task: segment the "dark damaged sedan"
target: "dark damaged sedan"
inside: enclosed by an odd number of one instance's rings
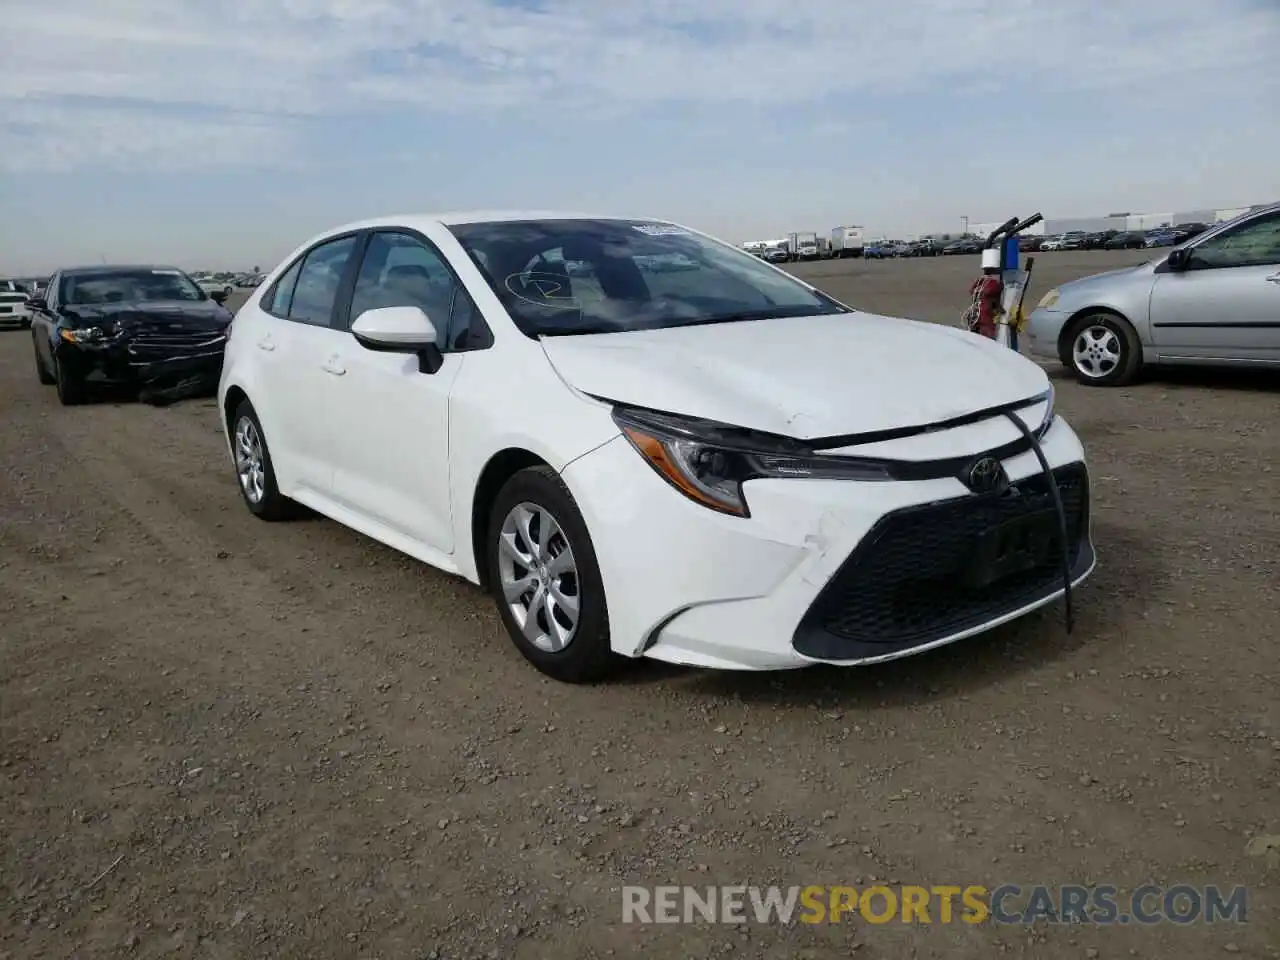
[[[36,370],[41,383],[57,386],[58,397],[65,406],[84,402],[88,385],[97,382],[138,387],[142,398],[160,403],[216,389],[232,314],[223,305],[223,294],[207,294],[182,270],[161,266],[98,266],[59,270],[53,276],[43,296],[29,299]]]

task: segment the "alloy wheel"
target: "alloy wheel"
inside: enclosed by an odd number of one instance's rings
[[[1116,332],[1101,324],[1093,324],[1082,330],[1077,336],[1073,345],[1073,361],[1076,369],[1084,376],[1091,379],[1101,379],[1114,371],[1121,362],[1123,346]]]
[[[550,653],[562,652],[573,640],[578,627],[580,611],[579,575],[572,548],[560,524],[545,507],[529,502],[521,502],[509,511],[499,531],[498,570],[504,599],[524,638],[537,649]]]
[[[235,462],[240,485],[247,499],[254,504],[260,503],[265,495],[265,460],[262,442],[256,426],[250,417],[242,417],[237,424],[235,432]]]

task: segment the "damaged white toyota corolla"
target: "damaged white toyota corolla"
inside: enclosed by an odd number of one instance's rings
[[[1093,570],[1088,479],[1081,444],[1054,410],[1052,388],[1043,370],[1003,346],[960,330],[858,312],[735,247],[670,222],[521,213],[381,218],[329,231],[298,248],[254,293],[233,322],[218,396],[245,504],[262,519],[283,519],[303,504],[400,551],[490,588],[516,648],[540,670],[566,682],[597,678],[621,658],[643,656],[704,667],[760,669],[882,662],[959,640],[1064,597]]]

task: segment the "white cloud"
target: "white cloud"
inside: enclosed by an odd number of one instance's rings
[[[118,163],[165,166],[195,153],[206,163],[248,163],[286,154],[291,118],[391,109],[436,112],[488,110],[554,98],[564,104],[617,109],[628,104],[737,101],[783,106],[835,94],[858,100],[878,93],[987,84],[993,71],[1017,70],[1017,84],[1027,91],[1106,90],[1109,105],[1147,100],[1169,85],[1186,92],[1248,91],[1276,80],[1280,12],[1257,0],[1115,0],[1097,5],[1044,0],[923,0],[892,3],[854,0],[652,0],[616,4],[593,0],[549,0],[537,11],[471,0],[15,0],[5,3],[6,42],[0,81],[0,133],[20,127],[31,156],[62,165]],[[6,149],[3,163],[33,164]]]
[[[116,108],[89,108],[37,101],[19,102],[7,106],[0,139],[5,145],[0,162],[11,173],[55,173],[72,171],[87,165],[111,171],[195,171],[217,167],[280,166],[290,163],[280,125],[257,116],[219,115],[212,117],[195,117]]]

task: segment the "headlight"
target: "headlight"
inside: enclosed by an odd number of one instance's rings
[[[1037,436],[1041,438],[1046,434],[1056,419],[1056,415],[1055,404],[1056,394],[1054,386],[1050,384],[1049,388],[1045,395],[1047,406],[1045,414],[1038,431]]]
[[[1052,289],[1043,296],[1038,304],[1037,309],[1050,309],[1060,300],[1060,291],[1057,289]]]
[[[61,331],[61,336],[63,340],[73,343],[86,343],[106,339],[110,334],[101,327],[87,327]]]
[[[750,516],[741,486],[750,479],[787,478],[883,481],[893,479],[886,464],[814,453],[795,441],[711,422],[648,411],[614,407],[613,418],[632,445],[659,475],[688,498],[718,512],[741,517]]]

